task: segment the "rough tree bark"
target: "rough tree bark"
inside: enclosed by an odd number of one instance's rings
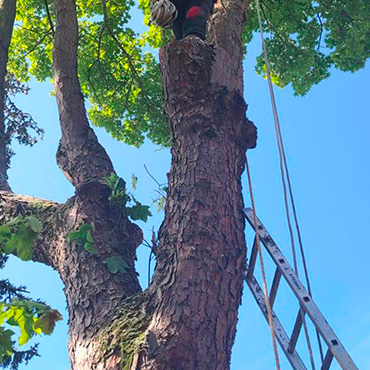
[[[76,190],[75,196],[62,205],[4,191],[0,193],[1,223],[21,212],[36,215],[44,224],[43,234],[35,246],[34,259],[56,269],[64,283],[69,313],[69,350],[72,368],[76,370],[104,369],[108,370],[129,369],[228,369],[236,330],[237,317],[242,291],[246,249],[244,236],[243,201],[241,189],[241,175],[244,169],[245,151],[255,146],[256,129],[246,118],[246,105],[243,98],[242,61],[242,46],[239,42],[244,22],[245,3],[238,0],[223,0],[229,16],[222,14],[223,9],[217,9],[212,23],[213,44],[196,39],[188,39],[170,44],[162,49],[160,55],[166,111],[172,134],[172,162],[169,176],[169,190],[165,210],[165,219],[160,230],[157,265],[153,281],[147,290],[142,292],[134,268],[135,250],[142,240],[141,230],[129,221],[120,208],[111,204],[108,199],[110,191],[102,179],[114,171],[111,161],[89,126],[77,74],[77,53],[78,31],[74,0],[55,0],[56,23],[53,58],[54,62],[54,82],[62,134],[57,156],[58,164]],[[67,240],[67,234],[92,221],[95,225],[94,244],[99,253],[96,257],[77,252],[75,243]],[[110,274],[104,259],[112,256],[121,256],[129,266],[124,273]],[[229,28],[229,17],[235,20],[235,27]],[[6,175],[6,169],[1,162],[0,169]]]

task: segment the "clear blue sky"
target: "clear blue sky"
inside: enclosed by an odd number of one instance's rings
[[[369,292],[370,274],[369,212],[370,206],[369,189],[370,129],[369,98],[370,64],[363,70],[352,75],[333,70],[331,78],[317,86],[304,98],[294,97],[291,89],[276,89],[277,101],[309,266],[315,301],[361,370],[370,370],[370,296]],[[290,258],[289,238],[286,225],[272,117],[266,81],[256,75],[254,71],[255,58],[260,49],[259,38],[250,47],[245,63],[245,98],[249,105],[248,116],[258,126],[259,138],[257,150],[249,151],[258,215],[285,254]],[[50,96],[52,86],[48,83],[32,82],[30,95],[18,99],[20,105],[33,116],[46,131],[45,139],[33,148],[15,146],[16,153],[9,174],[12,191],[62,202],[73,195],[73,189],[56,165],[55,154],[60,134],[55,98]],[[20,369],[39,370],[70,370],[67,351],[67,316],[61,282],[56,272],[39,264],[21,262],[12,257],[6,268],[0,274],[16,284],[26,284],[34,298],[41,298],[64,313],[64,321],[58,324],[54,334],[49,337],[39,338],[41,357],[33,359],[28,366]],[[148,142],[140,149],[129,147],[112,139],[101,129],[96,129],[100,141],[109,153],[119,175],[128,181],[133,173],[139,177],[137,197],[147,205],[155,195],[156,185],[144,170],[144,163],[160,182],[165,182],[170,160],[169,150],[159,150]],[[264,370],[275,369],[269,330],[247,287],[245,288],[232,359],[232,370]],[[287,290],[283,289],[277,297],[276,312],[291,331],[298,307]],[[143,287],[147,284],[147,251],[143,246],[139,251],[138,269]],[[163,217],[163,213],[157,214],[146,223],[140,224],[149,239],[152,226],[157,230]],[[243,180],[245,203],[250,204],[245,175]],[[290,369],[282,354],[282,369]],[[268,264],[268,278],[270,283],[273,271]],[[247,231],[249,247],[252,241]]]

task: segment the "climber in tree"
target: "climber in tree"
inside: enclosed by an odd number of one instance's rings
[[[206,27],[208,18],[212,10],[215,0],[151,0],[150,8],[151,16],[151,21],[158,26],[165,29],[168,28],[172,28],[177,40],[190,36],[195,36],[204,40],[206,35]]]
[[[177,40],[184,38],[188,36],[196,36],[204,40],[206,33],[206,27],[207,21],[213,6],[214,0],[171,0],[174,5],[175,5],[178,12],[178,15],[176,19],[173,23],[173,29],[175,36]]]

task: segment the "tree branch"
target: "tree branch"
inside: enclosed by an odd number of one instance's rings
[[[50,26],[51,31],[54,37],[55,32],[53,23],[50,11],[48,5],[47,0],[44,0],[45,9],[47,14],[48,21]]]
[[[84,250],[80,254],[76,242],[64,242],[64,249],[60,251],[58,268],[65,287],[70,322],[69,331],[70,337],[69,344],[71,361],[73,366],[81,360],[87,338],[91,338],[102,327],[121,304],[124,298],[137,293],[141,290],[135,270],[136,248],[142,241],[142,233],[140,228],[130,222],[119,206],[109,203],[110,189],[100,180],[114,172],[113,166],[107,154],[89,125],[78,76],[77,64],[78,24],[75,4],[73,0],[55,0],[56,21],[53,53],[54,83],[62,132],[62,136],[57,155],[57,160],[60,167],[76,189],[76,196],[68,201],[63,212],[65,216],[65,226],[59,238],[66,240],[67,232],[76,231],[83,225],[95,225],[91,235],[94,253]],[[126,268],[119,271],[111,272],[107,262],[108,258],[119,259]]]
[[[12,34],[15,16],[16,6],[16,0],[0,0],[0,190],[10,190],[7,180],[7,167],[6,142],[4,112],[5,104],[5,81],[6,69],[8,58],[8,52]]]
[[[62,132],[62,137],[57,155],[57,161],[67,178],[74,186],[79,187],[90,182],[95,182],[114,171],[113,166],[105,150],[99,143],[95,134],[89,125],[77,72],[78,25],[75,5],[72,0],[55,1],[56,19],[55,38],[53,54],[54,76],[54,83]]]
[[[35,243],[33,256],[32,260],[38,262],[51,266],[58,270],[57,255],[57,251],[61,246],[60,240],[58,241],[61,229],[65,226],[62,217],[62,205],[53,202],[38,198],[15,194],[10,192],[0,191],[0,225],[10,221],[19,215],[28,216],[33,216],[43,223],[43,229],[40,236]]]

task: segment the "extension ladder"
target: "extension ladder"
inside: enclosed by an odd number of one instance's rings
[[[288,262],[263,225],[257,217],[257,226],[258,230],[255,231],[253,210],[250,207],[243,210],[248,222],[256,233],[258,232],[261,243],[266,249],[269,255],[276,266],[275,272],[269,295],[269,299],[272,310],[273,325],[275,330],[275,335],[282,349],[293,369],[298,370],[308,370],[296,350],[296,346],[301,330],[303,323],[303,318],[308,316],[314,326],[319,334],[325,342],[328,348],[322,363],[320,370],[328,370],[332,363],[334,357],[343,370],[359,370],[331,328]],[[287,334],[273,309],[273,307],[279,286],[281,277],[285,279],[288,285],[298,300],[300,306],[290,339]],[[247,270],[245,280],[251,291],[266,320],[268,321],[267,307],[264,293],[254,275],[254,270],[258,253],[257,241],[255,236]]]

